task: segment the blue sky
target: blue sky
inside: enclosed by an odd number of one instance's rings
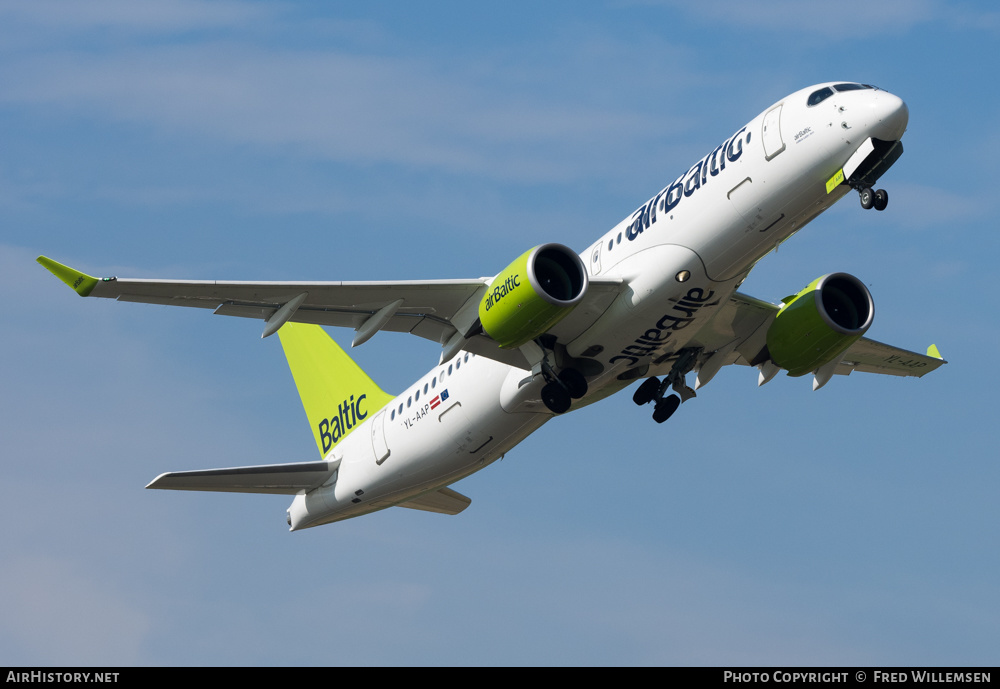
[[[995,303],[1000,93],[995,87],[1000,15],[989,2],[708,2],[506,3],[501,10],[460,3],[97,2],[0,1],[0,267],[7,279],[0,395],[0,664],[767,664],[822,665],[995,664],[1000,643],[995,356],[1000,339]],[[872,338],[919,350],[935,341],[950,364],[920,381],[853,374],[812,393],[808,380],[780,377],[758,390],[755,370],[728,367],[662,427],[623,394],[550,423],[496,464],[456,485],[474,504],[457,518],[393,509],[345,523],[288,534],[285,497],[146,492],[142,486],[162,471],[314,459],[315,448],[276,337],[260,341],[260,323],[187,310],[80,300],[33,261],[42,253],[96,275],[248,280],[454,278],[494,274],[531,245],[555,240],[580,250],[737,128],[782,96],[812,83],[842,79],[877,84],[905,98],[911,111],[905,154],[881,182],[892,198],[886,213],[865,213],[850,196],[760,263],[742,290],[774,302],[828,271],[849,271],[870,285],[877,306]],[[383,333],[351,354],[388,392],[401,390],[438,359],[433,343]]]

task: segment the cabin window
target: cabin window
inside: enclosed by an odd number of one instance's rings
[[[429,388],[429,384],[425,383],[423,390],[424,394],[427,394]]]

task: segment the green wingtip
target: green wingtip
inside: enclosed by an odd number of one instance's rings
[[[44,256],[39,256],[36,261],[80,295],[86,297],[91,293],[99,281],[98,278],[90,276]]]
[[[931,343],[927,350],[927,356],[939,359],[943,359],[936,345]]]

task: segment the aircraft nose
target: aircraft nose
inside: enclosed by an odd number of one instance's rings
[[[900,139],[905,131],[908,123],[908,107],[901,98],[885,91],[877,91],[871,102],[871,115],[870,124],[873,137],[885,141],[896,141]]]

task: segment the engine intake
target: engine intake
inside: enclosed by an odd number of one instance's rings
[[[524,253],[495,277],[479,307],[479,317],[485,332],[506,349],[516,348],[546,332],[581,302],[589,283],[586,269],[580,257],[567,247],[560,244],[549,243],[535,247]]]

